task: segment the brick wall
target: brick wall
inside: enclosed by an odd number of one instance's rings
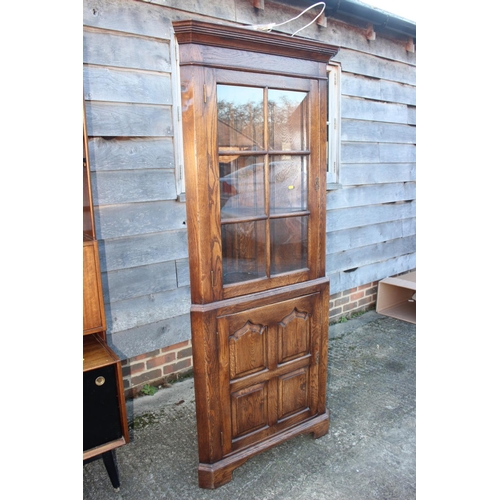
[[[184,377],[191,375],[193,370],[191,341],[190,340],[137,356],[122,362],[125,396],[126,400],[139,395],[142,388],[145,384],[156,386],[164,385]],[[344,318],[348,319],[355,313],[368,311],[375,308],[377,288],[377,282],[373,282],[330,296],[329,323],[335,323],[340,321]]]
[[[122,361],[122,367],[125,397],[127,399],[133,398],[137,396],[145,384],[156,386],[164,385],[176,380],[185,376],[191,375],[192,371],[192,356],[191,339],[177,344],[147,353]]]
[[[355,313],[368,311],[375,308],[376,302],[378,281],[356,287],[330,296],[329,309],[329,319],[330,323],[335,323],[340,321],[344,318],[349,319]]]

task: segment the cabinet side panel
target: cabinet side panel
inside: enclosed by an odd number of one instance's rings
[[[220,373],[216,335],[217,337],[215,315],[213,311],[205,312],[191,311],[192,341],[197,424],[199,457],[201,463],[214,463],[222,458],[221,438],[221,425],[222,413],[220,407],[219,387],[220,381]]]

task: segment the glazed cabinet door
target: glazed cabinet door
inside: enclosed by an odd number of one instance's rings
[[[184,72],[185,133],[196,136],[198,150],[186,150],[185,155],[197,166],[186,176],[188,202],[188,231],[196,234],[190,238],[190,254],[197,267],[191,277],[193,303],[208,303],[308,281],[324,275],[325,221],[325,147],[321,137],[326,133],[320,118],[325,94],[324,82],[315,79],[283,77],[209,68],[190,68]],[[209,207],[204,214],[199,207]]]
[[[224,456],[254,444],[316,415],[321,411],[318,395],[322,312],[320,293],[313,293],[308,295],[223,316],[217,317],[221,389],[220,393],[221,407],[228,409],[223,415],[222,432],[223,452]]]

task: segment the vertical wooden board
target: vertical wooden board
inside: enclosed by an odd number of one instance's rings
[[[197,424],[198,448],[200,463],[213,463],[221,459],[223,455],[223,449],[221,441],[222,433],[224,429],[224,436],[230,447],[230,413],[229,392],[227,388],[227,378],[228,371],[227,366],[221,367],[219,363],[227,359],[227,352],[219,352],[217,336],[217,321],[214,311],[204,313],[191,309],[192,343]],[[217,388],[224,387],[223,395]],[[220,343],[223,350],[228,344]]]

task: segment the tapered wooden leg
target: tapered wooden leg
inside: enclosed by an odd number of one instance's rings
[[[102,454],[102,458],[109,477],[115,491],[119,491],[120,484],[119,479],[118,470],[113,452],[109,451]]]

